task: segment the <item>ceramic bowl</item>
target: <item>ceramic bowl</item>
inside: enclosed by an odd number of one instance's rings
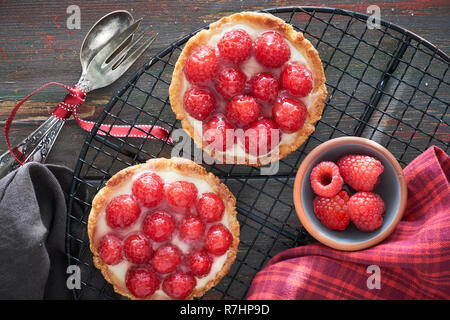
[[[397,160],[386,148],[371,140],[358,137],[342,137],[333,139],[319,145],[308,154],[301,164],[295,178],[293,194],[294,203],[297,214],[303,226],[315,239],[328,246],[339,250],[352,251],[364,249],[379,243],[391,234],[401,219],[406,206],[407,198],[407,187],[403,171]],[[385,204],[385,210],[382,227],[372,232],[363,232],[357,229],[352,223],[343,231],[332,230],[323,225],[316,216],[313,210],[313,200],[315,196],[310,183],[310,174],[315,165],[322,161],[332,161],[336,163],[339,158],[348,154],[359,154],[372,156],[378,159],[384,165],[384,170],[380,177],[380,181],[373,191],[381,196]]]

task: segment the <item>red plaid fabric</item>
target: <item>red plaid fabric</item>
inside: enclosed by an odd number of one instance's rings
[[[407,180],[409,194],[406,213],[393,234],[380,244],[365,250],[354,252],[345,252],[332,249],[318,243],[290,249],[275,256],[254,278],[247,299],[450,299],[450,158],[445,152],[436,147],[431,147],[408,165],[404,170]],[[375,275],[366,268],[374,264],[380,268],[379,288],[368,288],[368,278]],[[375,284],[372,277],[369,282]]]

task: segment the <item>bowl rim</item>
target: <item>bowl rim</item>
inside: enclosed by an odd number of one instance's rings
[[[315,147],[305,158],[301,163],[298,170],[294,181],[293,196],[294,204],[297,215],[300,221],[309,234],[322,243],[332,248],[345,251],[355,251],[365,249],[380,243],[392,233],[403,216],[407,202],[407,186],[405,177],[402,169],[399,163],[390,151],[378,143],[372,140],[360,137],[352,136],[348,136],[331,139]],[[400,188],[400,197],[399,206],[394,218],[384,231],[379,234],[375,237],[367,240],[356,243],[343,243],[330,238],[322,233],[314,227],[307,215],[303,207],[301,189],[303,180],[308,169],[317,156],[332,147],[340,146],[346,144],[360,144],[376,150],[382,154],[389,162],[393,167],[398,177]]]

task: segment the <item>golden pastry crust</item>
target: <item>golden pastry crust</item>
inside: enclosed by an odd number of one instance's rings
[[[190,160],[182,158],[157,158],[149,160],[145,163],[129,167],[122,170],[115,174],[96,195],[93,200],[91,210],[88,221],[88,234],[90,242],[90,249],[93,254],[93,261],[95,266],[99,269],[106,280],[113,285],[115,292],[131,299],[137,299],[128,290],[125,286],[121,285],[119,281],[109,268],[107,264],[103,262],[98,253],[96,239],[97,241],[96,232],[98,217],[107,204],[107,202],[115,188],[130,180],[133,175],[138,171],[147,169],[156,172],[169,169],[189,177],[202,179],[210,185],[215,193],[223,200],[228,222],[228,228],[233,236],[233,241],[228,251],[226,259],[221,269],[217,273],[215,278],[207,282],[205,286],[201,287],[196,287],[193,291],[186,299],[191,299],[202,296],[210,289],[216,285],[228,272],[236,257],[239,240],[240,227],[236,215],[236,199],[226,186],[213,174],[208,172],[202,167]]]
[[[214,158],[223,163],[231,164],[235,163],[259,166],[265,165],[271,162],[282,159],[300,147],[305,141],[315,130],[315,124],[321,117],[327,93],[325,82],[325,76],[321,60],[317,51],[311,43],[305,38],[301,32],[295,31],[293,27],[285,22],[281,19],[267,13],[245,12],[241,12],[225,17],[211,24],[207,30],[203,30],[198,33],[189,39],[181,53],[175,66],[169,91],[171,107],[177,117],[181,122],[183,127],[196,144]],[[283,143],[271,153],[256,158],[245,156],[246,157],[236,156],[224,160],[223,152],[218,152],[209,146],[205,140],[194,133],[194,128],[189,119],[183,105],[184,83],[184,77],[183,70],[187,59],[194,50],[199,46],[207,43],[211,36],[217,31],[220,31],[225,25],[245,23],[269,29],[278,32],[294,46],[306,59],[313,75],[314,83],[311,93],[315,96],[312,104],[308,106],[308,113],[303,127],[292,135],[289,143]]]

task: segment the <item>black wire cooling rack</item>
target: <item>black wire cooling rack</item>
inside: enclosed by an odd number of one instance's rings
[[[204,165],[208,170],[219,176],[237,198],[238,219],[241,225],[241,236],[237,258],[227,276],[214,288],[205,295],[204,299],[244,299],[254,276],[272,256],[286,249],[314,241],[298,222],[292,200],[293,180],[298,166],[307,153],[317,145],[332,138],[348,135],[362,136],[376,141],[388,148],[403,167],[432,144],[449,151],[449,56],[424,39],[402,28],[381,20],[381,29],[367,29],[367,15],[339,9],[312,7],[287,7],[261,10],[282,18],[304,34],[318,50],[326,73],[328,94],[322,118],[317,124],[315,133],[294,153],[280,161],[278,175],[262,175],[259,168],[237,165]],[[149,123],[167,128],[170,132],[181,127],[169,105],[168,90],[174,65],[186,42],[197,30],[175,42],[145,64],[110,101],[83,145],[74,175],[68,210],[66,248],[69,264],[75,264],[81,267],[81,289],[74,291],[74,299],[110,299],[119,298],[93,265],[86,228],[92,198],[111,176],[125,167],[157,157],[170,157],[172,145],[160,139],[115,138],[104,132],[106,136],[97,135],[101,123],[129,125]]]

